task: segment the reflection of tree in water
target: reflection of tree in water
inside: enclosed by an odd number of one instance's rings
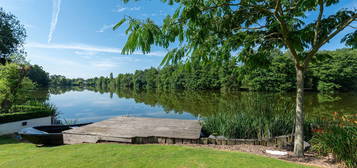
[[[310,93],[305,96],[306,105],[305,103],[307,114],[308,116],[318,118],[318,117],[323,118],[331,118],[332,116],[335,112],[343,114],[353,114],[357,113],[357,93],[355,92],[347,92],[343,93],[334,94]]]
[[[48,88],[50,94],[57,95],[63,94],[70,91],[83,91],[87,89],[83,87],[79,87],[73,86],[71,87],[52,87]]]
[[[133,99],[138,103],[143,103],[150,106],[160,106],[167,112],[174,112],[179,113],[188,112],[196,116],[209,116],[218,113],[231,113],[245,111],[252,111],[249,113],[254,113],[254,111],[270,111],[266,110],[273,105],[280,109],[275,109],[274,114],[279,113],[285,113],[289,108],[294,108],[295,102],[295,94],[291,92],[285,93],[246,92],[230,92],[208,91],[191,91],[173,90],[169,91],[153,90],[118,89],[106,89],[95,87],[89,87],[85,88],[81,87],[66,87],[62,88],[50,88],[49,91],[52,94],[62,94],[69,91],[81,91],[88,90],[100,93],[100,94],[109,93],[110,98],[115,94],[120,98]],[[335,94],[333,95],[325,95],[314,92],[309,92],[305,94],[306,118],[328,118],[333,112],[348,113],[352,114],[356,113],[357,105],[357,94],[352,92]]]
[[[30,99],[30,101],[32,101],[45,102],[49,100],[50,92],[49,93],[49,88],[37,88],[33,90],[32,90],[30,94],[31,94]]]

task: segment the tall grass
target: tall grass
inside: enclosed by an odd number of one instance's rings
[[[222,111],[220,111],[215,114],[205,118],[203,122],[203,128],[206,133],[220,135],[231,138],[256,138],[260,139],[289,134],[292,133],[294,124],[294,105],[275,94],[267,94],[263,95],[255,93],[250,93],[253,95],[247,96],[248,99],[237,101],[238,105],[224,107]],[[238,109],[233,107],[241,107]]]
[[[324,132],[316,133],[310,142],[312,143],[312,150],[322,155],[328,155],[326,154],[331,153],[336,157],[337,161],[342,161],[349,167],[357,167],[357,127],[353,126],[346,126],[342,127],[338,126],[332,126],[324,130]]]
[[[317,131],[314,135],[310,142],[312,145],[312,150],[322,155],[326,155],[331,152],[335,157],[337,161],[343,161],[347,167],[357,167],[357,114],[352,115],[340,113],[336,112],[332,121]]]

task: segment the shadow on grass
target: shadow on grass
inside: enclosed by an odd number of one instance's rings
[[[16,139],[16,135],[3,135],[5,136],[0,136],[0,145],[11,144],[15,144],[20,143],[20,141]]]
[[[20,140],[17,136],[18,135],[12,134],[10,135],[8,135],[0,136],[0,145],[16,144],[23,143],[32,143],[24,139]],[[39,145],[33,144],[37,147],[42,148],[46,148],[62,146],[63,145]]]

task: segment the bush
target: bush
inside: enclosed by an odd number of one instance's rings
[[[34,88],[34,85],[31,80],[26,77],[25,78],[26,72],[27,72],[29,67],[28,66],[18,65],[14,63],[4,65],[0,65],[0,111],[3,112],[9,112],[13,105],[24,101],[28,98],[29,94],[27,93]]]
[[[45,103],[33,102],[30,103],[25,105],[17,105],[13,106],[10,113],[0,113],[0,124],[30,119],[35,118],[50,116],[55,116],[56,114],[56,109],[53,105]]]
[[[349,167],[357,167],[357,126],[339,126],[335,125],[329,127],[322,132],[316,133],[313,137],[310,142],[312,145],[312,150],[322,155],[327,155],[328,153],[332,153],[336,157],[337,161],[342,161]]]
[[[341,49],[334,51],[323,51],[318,54],[316,58],[318,58],[311,63],[310,70],[312,72],[313,82],[318,91],[325,92],[331,92],[339,90],[342,91],[355,90],[357,85],[356,86],[357,78],[357,54],[356,49]],[[318,59],[323,58],[325,59]]]

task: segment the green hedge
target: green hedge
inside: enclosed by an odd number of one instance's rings
[[[51,111],[39,111],[35,112],[31,111],[32,112],[22,112],[6,113],[0,114],[0,124],[4,124],[5,123],[18,121],[30,119],[44,117],[53,115]]]

